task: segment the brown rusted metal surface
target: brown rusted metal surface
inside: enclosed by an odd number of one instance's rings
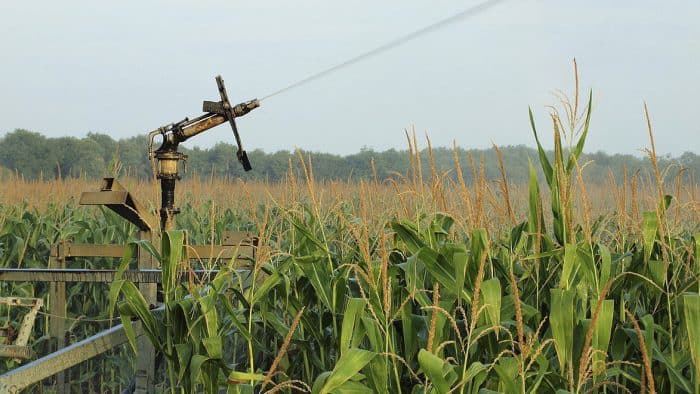
[[[33,357],[33,353],[32,349],[28,346],[16,345],[0,345],[0,358],[6,358],[26,360]]]
[[[220,115],[214,115],[204,119],[187,127],[182,129],[182,134],[185,139],[188,139],[201,133],[212,128],[222,124],[228,120],[224,116]]]
[[[141,231],[150,231],[152,227],[153,219],[146,209],[114,178],[104,178],[101,185],[100,191],[92,192],[83,192],[79,201],[80,205],[103,205],[114,211],[124,218],[138,227]]]
[[[26,307],[31,308],[24,316],[17,334],[12,344],[18,346],[27,346],[30,334],[33,328],[36,316],[43,303],[42,299],[38,298],[14,297],[0,297],[0,304],[17,307]]]
[[[124,191],[98,191],[96,192],[83,192],[79,201],[79,205],[111,205],[122,204],[126,203],[128,192]]]
[[[42,299],[36,298],[14,297],[0,297],[0,304],[16,307],[25,307],[30,308],[24,316],[20,325],[19,330],[15,331],[11,326],[0,328],[0,352],[0,358],[24,359],[28,359],[32,357],[32,351],[28,344],[29,337],[33,329],[36,316],[43,303]]]
[[[217,102],[207,101],[203,102],[204,115],[191,120],[187,118],[181,121],[168,124],[148,133],[149,145],[149,160],[158,160],[156,177],[160,180],[161,188],[160,227],[162,232],[174,229],[174,215],[180,212],[174,205],[175,182],[180,179],[178,163],[187,159],[186,155],[178,152],[179,144],[209,129],[226,122],[230,123],[238,148],[236,154],[245,171],[252,170],[251,165],[242,144],[235,121],[236,117],[243,116],[259,106],[260,102],[256,99],[231,106],[222,76],[217,76],[216,81],[221,101]],[[155,139],[159,135],[163,138],[160,147],[154,151],[153,147]]]

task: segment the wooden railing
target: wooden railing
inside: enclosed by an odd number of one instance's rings
[[[78,257],[121,257],[126,249],[126,245],[92,245],[63,242],[52,247],[48,269],[0,269],[0,281],[17,282],[46,282],[50,284],[49,322],[50,336],[56,340],[56,351],[6,373],[0,376],[0,393],[17,393],[24,388],[56,374],[55,390],[59,394],[70,392],[65,371],[70,368],[125,343],[127,339],[122,324],[117,325],[90,337],[68,346],[65,342],[65,321],[67,317],[66,292],[66,282],[91,282],[112,283],[117,270],[66,269],[66,261]],[[242,269],[254,259],[255,241],[248,233],[227,233],[224,237],[224,245],[211,245],[189,246],[189,259],[227,259],[236,258]],[[149,303],[156,304],[156,285],[161,282],[162,272],[153,266],[152,260],[143,253],[139,253],[136,257],[139,269],[124,271],[123,277],[137,283]],[[135,325],[137,331],[140,351],[138,357],[135,381],[137,393],[153,393],[155,374],[155,356],[147,338],[143,336],[139,326]],[[182,276],[182,280],[189,280],[194,275],[204,281],[217,274],[218,270],[193,270]]]

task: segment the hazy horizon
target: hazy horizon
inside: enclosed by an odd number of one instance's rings
[[[463,148],[488,148],[491,144],[535,146],[526,111],[532,106],[543,142],[550,149],[551,123],[546,105],[556,102],[552,92],[557,89],[571,92],[573,85],[572,59],[576,56],[581,74],[582,99],[592,87],[595,101],[586,151],[641,155],[640,149],[649,145],[642,103],[648,103],[659,155],[700,151],[700,127],[693,119],[695,90],[700,84],[700,4],[686,1],[623,1],[612,4],[599,0],[578,4],[536,0],[506,1],[481,14],[263,102],[261,107],[238,121],[246,149],[270,152],[296,149],[347,155],[366,147],[374,150],[407,149],[403,130],[414,125],[422,145],[427,131],[434,146],[450,147],[454,139]],[[103,4],[84,1],[40,4],[5,2],[0,5],[0,42],[6,55],[0,75],[0,101],[4,115],[0,121],[0,137],[20,127],[49,136],[84,136],[89,132],[105,133],[116,139],[142,135],[164,124],[201,114],[201,101],[217,99],[214,75],[223,75],[232,101],[239,102],[267,94],[325,68],[479,3],[442,0],[429,3],[414,1],[375,4],[366,0],[350,4],[307,0],[296,2],[235,3],[219,1],[196,4],[182,1],[168,2]],[[230,127],[223,125],[189,141],[186,146],[210,147],[219,142],[232,142]]]

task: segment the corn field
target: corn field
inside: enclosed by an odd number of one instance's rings
[[[552,111],[554,153],[544,152],[534,120],[531,125],[540,153],[530,163],[530,182],[526,186],[509,184],[505,167],[499,179],[486,179],[477,157],[468,164],[456,160],[451,173],[438,173],[431,164],[430,148],[420,149],[415,134],[406,133],[413,170],[385,181],[315,182],[312,158],[300,155],[283,183],[271,184],[199,179],[181,183],[178,198],[183,206],[175,231],[163,234],[161,246],[135,240],[135,229],[110,211],[76,207],[74,192],[92,188],[86,179],[35,183],[5,177],[0,210],[0,267],[45,267],[50,245],[64,239],[88,243],[130,243],[131,251],[119,262],[95,259],[72,262],[79,268],[127,268],[136,247],[153,255],[163,268],[163,313],[153,315],[136,285],[120,277],[108,288],[86,283],[70,287],[71,335],[79,339],[109,326],[112,317],[128,326],[138,319],[163,360],[161,392],[464,393],[700,393],[700,205],[693,179],[665,179],[666,169],[658,167],[649,121],[651,174],[631,174],[603,185],[584,185],[585,163],[578,163],[588,132],[591,105],[579,108],[578,100],[562,102],[564,117]],[[189,244],[215,243],[227,229],[255,232],[259,241],[254,261],[242,268],[231,260],[200,263],[221,271],[207,283],[177,280],[193,268],[183,263]],[[133,353],[139,351],[132,333],[131,346],[103,363],[82,367],[73,388],[98,392],[116,392],[129,382],[108,374],[115,369],[133,370]],[[0,283],[1,295],[44,296],[47,290],[39,285]],[[123,183],[154,208],[158,191],[152,183],[128,180]],[[32,344],[40,353],[48,320],[39,318]],[[17,322],[16,311],[2,310],[0,325]],[[464,182],[464,171],[471,171],[474,182]],[[15,361],[4,361],[3,370],[16,366]]]

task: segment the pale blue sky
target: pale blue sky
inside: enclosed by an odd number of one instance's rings
[[[374,149],[405,148],[404,128],[414,126],[419,133],[427,132],[435,146],[449,146],[454,139],[463,147],[535,143],[528,126],[527,109],[531,105],[547,141],[550,129],[545,106],[554,102],[553,89],[572,90],[571,58],[576,57],[582,74],[581,87],[594,89],[594,111],[588,151],[635,153],[648,145],[642,103],[648,101],[660,153],[700,152],[700,123],[695,116],[700,108],[700,1],[615,1],[509,0],[477,16],[422,37],[393,50],[263,102],[262,107],[238,121],[246,148],[272,151],[297,148],[347,154],[366,146]],[[83,136],[89,131],[108,133],[116,139],[145,133],[163,124],[201,114],[201,101],[217,99],[214,75],[223,75],[233,102],[263,96],[300,79],[478,3],[474,1],[433,0],[373,1],[140,1],[104,2],[86,1],[36,2],[7,0],[0,3],[0,109],[0,135],[21,127],[53,136]],[[232,142],[230,128],[221,126],[187,143],[209,147],[219,141]]]

